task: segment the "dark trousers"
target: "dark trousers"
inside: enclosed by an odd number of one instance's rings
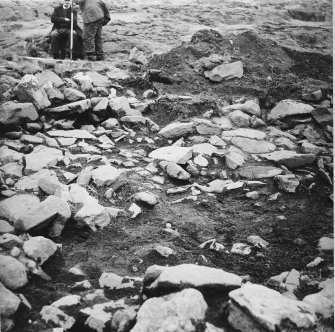
[[[63,29],[56,29],[52,31],[50,35],[51,37],[51,46],[54,59],[55,58],[59,58],[63,59],[65,58],[65,54],[70,52],[70,29],[65,29],[61,28]],[[77,34],[74,30],[73,33],[73,44],[76,45],[77,43]]]
[[[84,26],[83,39],[85,54],[88,56],[96,56],[98,60],[104,57],[103,49],[102,34],[103,19],[98,20],[90,23],[85,23]]]

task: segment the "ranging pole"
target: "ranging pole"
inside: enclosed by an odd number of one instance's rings
[[[71,21],[70,38],[70,58],[72,61],[73,49],[73,0],[71,0]]]

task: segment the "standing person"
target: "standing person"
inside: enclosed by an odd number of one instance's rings
[[[108,11],[104,3],[100,0],[74,0],[79,6],[81,10],[82,15],[84,24],[84,29],[83,38],[85,53],[88,60],[93,61],[98,60],[96,61],[104,60],[103,46],[102,37],[102,29],[103,25],[107,24],[110,19]]]
[[[65,59],[66,52],[69,52],[69,43],[71,31],[71,0],[63,0],[63,4],[55,8],[53,13],[51,16],[51,21],[54,25],[50,34],[51,40],[51,45],[53,57],[55,59]],[[81,36],[82,38],[82,31],[77,23],[77,12],[74,8],[73,13],[73,33],[74,49],[76,57],[80,57],[80,50],[82,43]]]

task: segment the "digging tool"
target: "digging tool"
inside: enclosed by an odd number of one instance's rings
[[[71,21],[70,38],[70,58],[72,61],[73,55],[73,0],[70,1],[71,9]]]

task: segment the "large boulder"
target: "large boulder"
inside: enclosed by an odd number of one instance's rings
[[[0,104],[0,124],[6,126],[10,126],[21,125],[27,122],[35,121],[39,116],[33,103],[17,103],[10,101]]]
[[[293,331],[302,330],[307,331],[315,325],[316,321],[316,316],[310,306],[300,301],[290,299],[282,295],[276,291],[260,285],[248,284],[243,287],[229,293],[230,301],[228,321],[234,328],[240,331],[248,331],[252,332],[261,331]]]
[[[289,116],[310,114],[314,109],[313,107],[307,104],[302,103],[294,101],[294,100],[287,99],[281,101],[272,109],[268,115],[268,119],[271,120],[281,119]]]
[[[205,319],[206,312],[208,307],[201,293],[194,289],[190,288],[177,293],[172,294],[162,297],[152,298],[144,302],[137,314],[137,321],[131,332],[173,332],[194,332],[197,330],[197,326]]]
[[[37,79],[34,75],[26,74],[19,83],[13,90],[18,100],[22,102],[32,102],[38,110],[42,110],[50,106],[51,104],[46,93],[39,83]]]

